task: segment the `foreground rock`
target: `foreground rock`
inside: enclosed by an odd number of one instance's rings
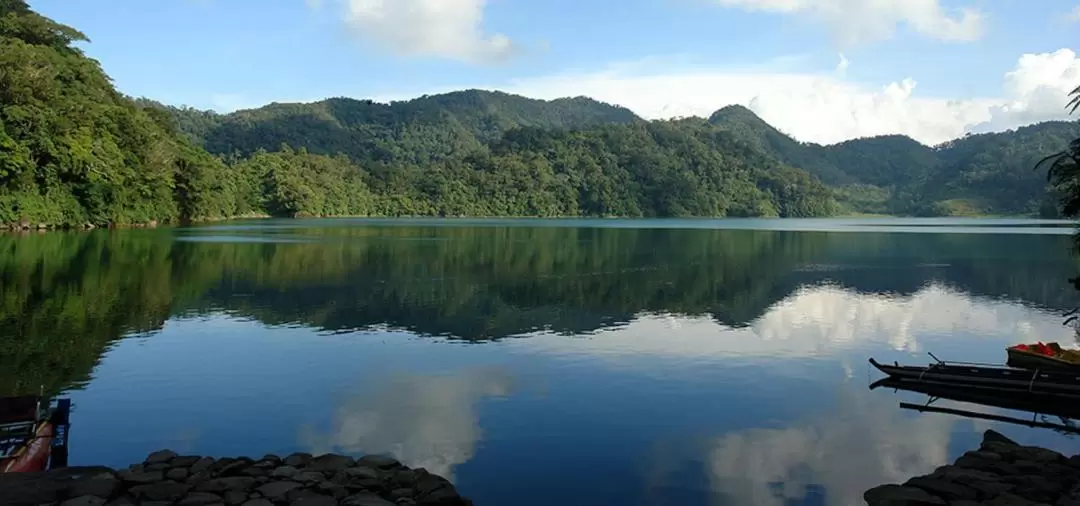
[[[864,498],[869,506],[923,505],[928,506],[963,506],[984,504],[998,506],[1080,506],[1080,455],[1069,458],[1047,449],[1020,445],[991,430],[987,430],[979,450],[966,452],[954,464],[940,467],[929,475],[912,478],[902,485],[891,484],[875,487],[865,492]]]
[[[357,460],[347,456],[295,454],[282,458],[270,454],[258,460],[247,458],[212,458],[178,455],[170,450],[149,454],[145,462],[120,471],[102,467],[74,467],[42,473],[0,474],[0,506],[132,506],[136,505],[173,506],[471,506],[471,501],[460,496],[450,482],[421,468],[409,469],[390,457],[370,456]]]

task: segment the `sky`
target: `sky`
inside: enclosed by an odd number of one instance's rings
[[[582,95],[627,107],[646,119],[707,115],[725,105],[742,104],[797,140],[827,144],[872,135],[905,134],[930,146],[971,133],[999,131],[1049,119],[1069,119],[1066,94],[1080,83],[1080,0],[562,0],[29,0],[35,11],[82,30],[91,40],[83,49],[100,63],[122,92],[168,103],[226,112],[278,102],[306,102],[340,96],[388,101],[471,88],[499,90],[543,99]]]

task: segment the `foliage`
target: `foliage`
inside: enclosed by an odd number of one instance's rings
[[[773,158],[806,170],[838,189],[837,193],[848,212],[923,216],[984,214],[1056,216],[1051,203],[1054,192],[1039,175],[1031,172],[1030,167],[1049,152],[1059,151],[1080,134],[1080,123],[1057,121],[1046,122],[1005,132],[970,135],[933,147],[923,145],[905,136],[893,135],[856,139],[828,146],[797,142],[770,126],[745,107],[730,106],[714,113],[709,122],[731,132],[746,143],[754,145]],[[864,196],[853,192],[868,190]]]
[[[337,97],[309,104],[279,103],[225,115],[126,97],[117,92],[99,65],[74,46],[86,36],[33,12],[23,0],[0,0],[0,201],[0,224],[105,225],[212,220],[243,216],[620,216],[632,217],[725,216],[827,216],[838,212],[888,214],[1054,214],[1046,184],[1023,168],[1048,150],[1059,150],[1080,132],[1080,124],[1046,123],[1005,133],[972,136],[932,149],[900,135],[861,139],[830,146],[796,142],[739,105],[724,108],[705,119],[644,122],[627,109],[581,97],[542,101],[499,92],[468,90],[385,104]]]

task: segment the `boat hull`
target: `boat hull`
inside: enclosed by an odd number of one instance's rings
[[[1024,411],[1073,419],[1080,419],[1080,394],[1025,392],[1013,390],[1003,390],[977,385],[951,385],[929,384],[915,380],[888,377],[877,381],[870,386],[871,390],[879,388],[889,388],[925,394],[933,398],[947,399],[960,402],[1020,411]]]
[[[38,426],[34,437],[27,442],[14,456],[0,462],[0,473],[35,472],[44,471],[48,467],[55,427],[51,421],[45,421]]]
[[[935,364],[928,366],[906,366],[881,364],[871,358],[870,363],[876,368],[893,378],[913,380],[929,384],[978,386],[999,391],[1057,393],[1080,395],[1080,373],[1059,370],[1049,371],[1020,369],[1008,367],[990,367],[944,364]]]

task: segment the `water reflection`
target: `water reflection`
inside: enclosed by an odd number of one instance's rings
[[[866,390],[866,357],[911,362],[928,350],[946,359],[1002,362],[1007,343],[1072,339],[1058,315],[1075,301],[1066,280],[1076,272],[1067,236],[1004,234],[827,233],[742,230],[468,226],[358,227],[330,221],[308,228],[285,225],[96,232],[0,238],[0,393],[71,389],[78,408],[72,457],[84,463],[128,464],[167,442],[194,453],[384,452],[454,478],[479,504],[551,504],[573,499],[595,504],[855,504],[865,488],[923,473],[957,454],[973,427],[948,416],[920,416],[898,409],[896,397]]]
[[[714,499],[713,504],[800,505],[822,504],[843,505],[862,504],[862,495],[869,483],[901,483],[914,476],[927,473],[949,461],[949,444],[955,421],[944,417],[899,417],[893,399],[873,395],[862,385],[846,384],[839,389],[835,406],[782,428],[758,428],[736,431],[718,436],[709,442],[705,450]]]
[[[324,434],[310,426],[301,427],[300,440],[314,454],[337,451],[358,455],[376,453],[391,454],[410,467],[421,467],[452,480],[454,466],[469,461],[483,435],[475,408],[482,399],[504,397],[513,393],[515,381],[507,371],[496,369],[469,369],[450,375],[397,375],[391,378],[372,379],[378,390],[355,395],[346,400],[335,414],[331,431]]]

